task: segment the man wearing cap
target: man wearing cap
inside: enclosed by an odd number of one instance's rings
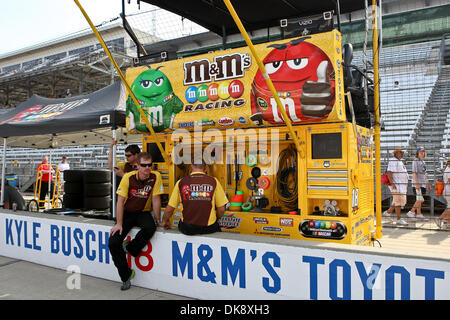
[[[166,229],[169,229],[169,219],[181,201],[183,207],[182,212],[182,217],[178,225],[178,229],[184,234],[188,235],[203,234],[207,234],[221,231],[218,221],[223,215],[225,211],[225,206],[228,202],[226,195],[220,183],[217,179],[206,174],[206,163],[192,164],[192,172],[190,176],[180,179],[176,184],[164,213],[163,219],[160,225]]]
[[[386,172],[389,179],[389,183],[388,186],[392,194],[393,198],[392,204],[389,209],[384,212],[383,211],[383,215],[389,217],[391,213],[395,210],[398,225],[406,225],[408,224],[405,220],[401,218],[401,209],[406,205],[407,197],[406,198],[408,182],[409,179],[407,170],[404,164],[401,160],[404,154],[402,147],[397,146],[392,153],[393,157],[389,161],[388,166]]]
[[[133,144],[126,147],[125,152],[126,162],[118,162],[116,167],[113,167],[113,151],[112,153],[113,146],[117,144],[117,141],[114,139],[112,139],[110,145],[110,151],[108,157],[108,167],[114,171],[117,176],[122,177],[127,173],[138,169],[137,157],[141,151],[138,145]]]

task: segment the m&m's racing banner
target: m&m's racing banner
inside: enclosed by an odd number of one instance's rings
[[[284,125],[283,117],[248,47],[243,47],[150,65],[131,68],[127,69],[127,80],[155,132],[161,132],[182,129],[192,130],[197,127],[225,129],[230,128]],[[262,60],[291,122],[297,124],[308,122],[317,122],[346,120],[344,100],[341,60],[341,34],[335,30],[330,32],[256,45],[257,53]],[[126,108],[127,120],[127,130],[131,133],[149,133],[146,125],[132,99],[128,96]]]

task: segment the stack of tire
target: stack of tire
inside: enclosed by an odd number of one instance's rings
[[[111,206],[111,172],[108,170],[64,170],[64,186],[63,207],[67,209],[100,210],[108,210]]]

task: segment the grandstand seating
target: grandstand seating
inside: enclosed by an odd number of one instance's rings
[[[395,146],[407,147],[421,118],[437,78],[437,61],[433,61],[432,57],[436,56],[437,41],[432,43],[416,44],[382,49],[379,60],[380,72],[380,107],[382,130],[380,139],[381,153],[385,155],[384,166],[391,151]],[[352,63],[363,69],[363,52],[356,52]],[[372,53],[368,51],[367,55],[369,62],[372,58]]]
[[[94,145],[87,147],[63,147],[56,149],[40,149],[18,148],[7,148],[6,153],[6,174],[15,174],[18,176],[19,188],[26,185],[31,186],[34,181],[37,167],[41,162],[44,155],[51,157],[50,163],[56,164],[60,163],[62,156],[66,156],[71,169],[77,169],[88,168],[95,169],[108,167],[107,161],[109,152],[109,145]],[[117,158],[123,160],[125,145],[117,145]],[[16,161],[17,166],[14,165]]]

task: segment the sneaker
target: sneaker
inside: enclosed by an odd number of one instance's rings
[[[390,217],[391,215],[387,210],[383,212],[382,215],[382,216],[386,217]]]
[[[134,277],[135,276],[135,272],[132,268],[131,273],[131,274],[128,280],[124,282],[123,283],[121,287],[121,290],[124,291],[130,289],[131,285],[131,281]]]
[[[397,220],[396,224],[399,225],[408,225],[408,223],[402,218],[401,218]]]
[[[423,214],[419,214],[421,215],[416,215],[416,218],[421,220],[425,220],[423,221],[427,220],[424,216]]]
[[[438,218],[434,219],[434,220],[438,228],[441,228],[442,226],[442,219]]]
[[[410,211],[406,214],[407,216],[407,217],[411,218],[415,218],[416,215],[414,215],[416,214]]]

